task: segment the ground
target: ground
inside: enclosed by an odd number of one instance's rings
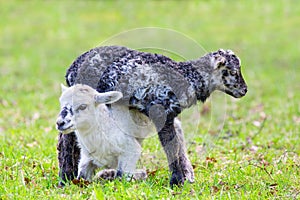
[[[299,30],[300,22],[300,6],[292,1],[282,1],[276,0],[271,3],[258,1],[241,2],[225,1],[181,2],[173,1],[125,2],[104,2],[32,1],[24,3],[11,1],[1,2],[0,41],[0,78],[1,82],[0,99],[0,181],[0,199],[104,199],[178,199],[182,198],[199,199],[286,199],[300,199],[300,148],[299,144],[300,120],[300,68],[298,63],[300,52]],[[195,169],[195,184],[187,184],[182,188],[169,189],[169,177],[166,160],[155,134],[145,141],[143,155],[139,165],[145,167],[149,173],[149,179],[141,182],[132,182],[118,181],[93,183],[83,187],[74,184],[58,189],[58,165],[56,157],[57,133],[55,129],[55,120],[59,110],[60,83],[64,81],[64,75],[67,68],[76,57],[85,51],[98,45],[112,40],[124,44],[126,41],[111,37],[121,32],[144,27],[153,27],[164,28],[157,33],[165,33],[173,30],[200,44],[207,51],[213,51],[219,48],[231,49],[242,59],[242,69],[249,91],[240,101],[216,92],[204,105],[200,104],[184,112],[181,117],[183,123],[189,155]],[[177,60],[193,57],[199,54],[179,39],[166,38],[145,34],[137,34],[132,38],[148,45],[154,40],[161,46],[171,50],[170,56]],[[198,56],[204,55],[205,51],[201,51]],[[152,48],[154,52],[159,50]]]

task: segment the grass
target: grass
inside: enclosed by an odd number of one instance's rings
[[[300,148],[299,144],[300,120],[300,69],[299,65],[300,45],[298,28],[300,24],[300,6],[289,0],[283,1],[278,0],[270,2],[252,1],[212,1],[192,1],[147,1],[117,2],[71,1],[30,1],[25,3],[18,1],[1,1],[0,42],[0,134],[1,138],[0,149],[0,199],[190,199],[300,199]],[[94,183],[84,187],[71,184],[63,188],[58,188],[58,165],[56,157],[57,134],[54,124],[59,109],[58,100],[60,93],[59,84],[64,81],[64,74],[70,63],[83,52],[104,42],[108,43],[125,44],[142,48],[148,47],[168,49],[175,59],[194,58],[205,53],[195,42],[202,45],[208,52],[221,48],[234,50],[242,60],[244,75],[250,90],[244,99],[236,100],[219,93],[214,94],[205,105],[198,105],[182,114],[189,156],[195,168],[195,184],[187,184],[180,188],[169,189],[169,177],[166,160],[155,134],[145,141],[143,156],[139,164],[149,170],[150,174],[148,180],[141,182],[131,182],[119,181]],[[142,27],[168,28],[163,30],[152,29],[123,32]],[[121,37],[113,36],[122,32]]]

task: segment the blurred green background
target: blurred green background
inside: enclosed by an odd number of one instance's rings
[[[299,136],[300,114],[300,68],[299,64],[300,50],[300,4],[295,0],[253,1],[124,1],[0,1],[0,102],[1,170],[1,180],[5,181],[0,187],[1,199],[18,197],[18,194],[25,196],[29,194],[36,196],[43,195],[31,188],[21,186],[34,183],[48,194],[52,194],[52,190],[57,181],[56,134],[54,123],[59,108],[58,99],[60,93],[59,84],[64,81],[65,71],[77,56],[117,35],[137,28],[154,27],[175,32],[191,41],[200,45],[208,52],[221,48],[233,50],[242,60],[242,70],[249,88],[247,96],[238,101],[229,98],[223,134],[229,131],[239,131],[240,135],[228,142],[212,140],[228,151],[236,148],[245,153],[241,146],[246,145],[246,138],[253,137],[253,145],[261,150],[263,155],[270,155],[269,163],[277,159],[286,151],[295,152],[296,158],[291,164],[286,180],[280,177],[275,181],[278,186],[276,194],[282,197],[299,197]],[[176,39],[169,38],[161,41],[161,46],[177,48],[179,53],[183,48],[185,58],[196,58],[195,55],[202,56],[206,51],[196,52],[191,48],[190,56],[188,47]],[[197,135],[189,136],[188,132],[196,128],[187,124],[187,136],[200,144],[204,143],[205,132],[209,129],[212,136],[221,130],[206,126],[206,124],[213,126],[205,116]],[[215,185],[209,175],[196,180],[193,191],[202,188],[210,188]],[[248,187],[248,198],[260,194],[266,198],[273,195],[262,187]],[[160,41],[159,35],[145,35],[130,37],[150,43],[150,38]],[[163,193],[152,192],[155,197],[168,196],[170,191]],[[215,193],[209,189],[201,194],[220,195],[220,189]],[[198,164],[199,158],[191,152],[191,160]],[[240,191],[229,191],[225,194],[241,195]],[[140,193],[133,189],[131,197],[136,198]],[[254,182],[265,182],[254,175]],[[194,147],[190,145],[190,151],[195,152],[199,146]],[[127,43],[120,38],[120,44]],[[218,152],[211,153],[218,158]],[[91,194],[86,191],[86,198]],[[180,55],[174,58],[180,60]],[[199,177],[204,172],[200,170]],[[61,194],[69,193],[64,190]],[[194,116],[188,112],[187,116]],[[167,185],[167,178],[163,184]],[[187,142],[193,143],[190,138]],[[145,146],[151,146],[151,142]],[[268,144],[272,144],[268,150]]]

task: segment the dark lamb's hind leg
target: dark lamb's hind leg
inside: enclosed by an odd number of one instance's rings
[[[170,186],[177,185],[183,185],[186,179],[191,182],[194,182],[194,176],[193,169],[189,160],[186,153],[184,142],[183,133],[181,129],[180,124],[174,126],[174,120],[167,120],[164,127],[158,132],[159,138],[167,156],[168,161],[170,170],[172,174],[170,182]]]
[[[57,147],[58,153],[59,169],[60,167],[59,175],[61,179],[59,183],[60,186],[64,186],[64,184],[68,181],[72,180],[77,176],[78,172],[78,165],[80,157],[80,150],[77,144],[77,139],[75,134],[74,132],[69,134],[65,134],[59,133],[58,138],[58,143]]]

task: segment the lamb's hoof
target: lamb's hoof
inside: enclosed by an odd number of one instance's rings
[[[184,180],[186,180],[190,182],[191,183],[195,182],[194,181],[194,173],[192,165],[189,163],[183,168],[183,174]]]
[[[141,170],[137,170],[132,176],[132,179],[135,180],[147,180],[145,179],[149,176],[147,176],[147,172],[145,170],[139,169]]]
[[[111,180],[109,181],[116,179],[117,175],[117,170],[113,169],[105,169],[103,170],[102,170],[96,174],[96,177],[95,175],[94,179],[99,180]]]
[[[58,186],[58,188],[62,188],[65,187],[65,182],[61,181],[59,181]]]
[[[175,186],[173,185],[182,186],[187,181],[191,183],[195,182],[194,181],[194,174],[192,166],[189,164],[188,164],[184,167],[183,168],[183,173],[181,172],[173,172],[172,175],[170,182],[171,187]]]
[[[174,185],[181,186],[183,185],[185,180],[183,175],[182,173],[174,172],[173,171],[172,176],[170,181],[170,185],[172,189]]]

